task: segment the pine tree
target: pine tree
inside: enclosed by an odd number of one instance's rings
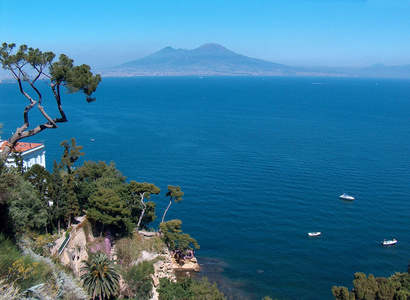
[[[74,184],[73,180],[68,182],[66,200],[65,218],[68,222],[68,226],[72,225],[71,224],[72,219],[73,220],[76,215],[77,217],[80,211],[78,200],[74,189]]]
[[[94,221],[100,228],[100,236],[102,236],[105,226],[113,226],[121,231],[125,231],[128,233],[132,233],[132,226],[130,218],[131,213],[127,206],[125,201],[111,188],[99,187],[97,191],[90,197],[90,207],[87,211],[87,215],[88,219]]]
[[[60,235],[61,221],[65,217],[66,206],[66,191],[63,187],[63,183],[62,172],[59,167],[56,161],[54,159],[53,170],[51,177],[51,189],[50,194],[53,204],[52,208],[53,214],[53,218],[57,221],[58,233]]]

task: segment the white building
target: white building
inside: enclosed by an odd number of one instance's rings
[[[34,164],[38,164],[46,168],[45,153],[45,148],[44,144],[38,143],[34,143],[18,142],[15,148],[16,151],[21,153],[23,160],[23,166],[27,169],[31,168]],[[10,154],[5,165],[10,166],[15,166],[14,156]],[[2,152],[4,148],[7,143],[7,141],[0,140],[0,152]]]

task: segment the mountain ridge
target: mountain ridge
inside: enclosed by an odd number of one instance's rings
[[[178,49],[168,46],[152,54],[142,58],[130,61],[114,67],[106,68],[100,72],[104,76],[108,77],[133,76],[239,76],[329,76],[352,77],[379,77],[402,78],[410,78],[410,65],[390,66],[379,64],[363,68],[332,68],[328,67],[316,68],[310,68],[294,67],[282,64],[245,56],[234,52],[217,43],[207,43],[192,50],[182,49]]]

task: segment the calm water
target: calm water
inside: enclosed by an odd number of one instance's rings
[[[217,281],[231,299],[260,299],[266,295],[280,299],[332,299],[331,288],[334,284],[351,287],[354,273],[359,271],[377,276],[389,276],[397,271],[406,271],[410,253],[410,81],[399,80],[326,78],[120,78],[103,79],[95,103],[88,104],[79,95],[69,95],[64,101],[69,122],[57,130],[45,132],[30,141],[43,141],[47,149],[47,165],[51,171],[53,159],[59,160],[62,153],[61,141],[75,136],[78,145],[83,145],[87,160],[113,161],[129,180],[155,183],[163,192],[152,200],[157,202],[157,215],[161,216],[167,204],[165,192],[167,185],[180,185],[185,193],[184,202],[172,205],[166,219],[177,218],[183,220],[183,230],[198,240],[201,247],[197,254],[203,266],[202,273]],[[20,122],[23,102],[14,84],[0,84],[0,123],[4,124],[4,137],[8,136]],[[399,242],[395,247],[381,247],[380,240],[395,237]],[[355,202],[344,202],[337,198],[344,191],[356,197]],[[308,231],[322,231],[322,236],[313,239],[307,236]]]

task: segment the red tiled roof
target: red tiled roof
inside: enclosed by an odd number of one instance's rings
[[[41,143],[30,143],[20,142],[16,144],[15,150],[19,152],[24,152],[35,148],[44,145]],[[6,140],[5,143],[4,141],[0,147],[0,151],[1,149],[2,151],[8,142]]]

